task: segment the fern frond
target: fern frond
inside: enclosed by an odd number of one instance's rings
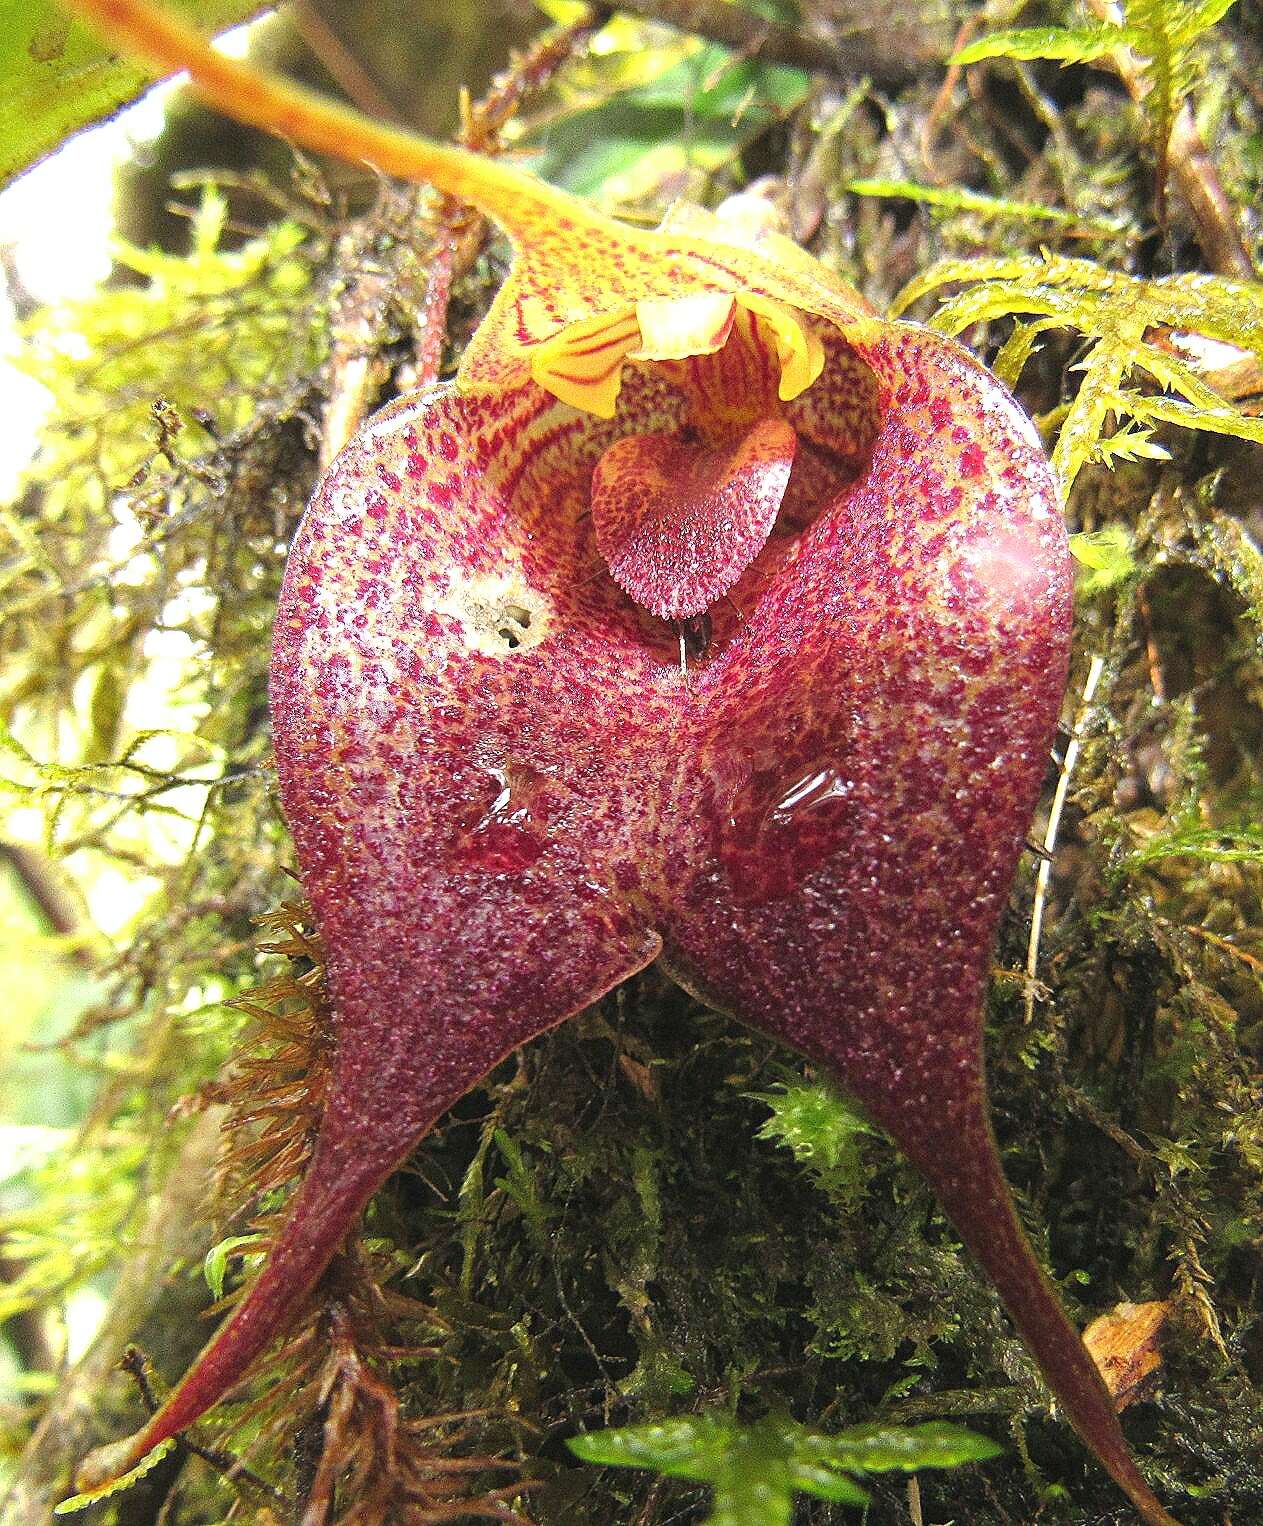
[[[1091,260],[1060,256],[1045,251],[1037,258],[1030,256],[999,256],[987,258],[953,258],[937,261],[911,280],[895,298],[891,306],[891,316],[897,317],[922,296],[945,285],[967,283],[1002,282],[1012,289],[1022,286],[1033,294],[1064,285],[1082,291],[1096,289],[1108,291],[1115,281],[1115,274]]]
[[[1053,289],[1015,283],[984,284],[965,291],[944,303],[931,320],[930,326],[943,334],[954,337],[973,325],[1018,312],[1042,318],[1068,326],[1077,323],[1080,305],[1073,297],[1061,295]]]
[[[919,275],[897,296],[893,310],[899,314],[918,298],[947,286],[964,284],[964,289],[944,300],[929,321],[940,332],[955,336],[977,323],[1012,315],[1020,319],[996,358],[997,373],[1011,386],[1016,384],[1039,336],[1055,327],[1077,332],[1093,343],[1075,368],[1083,373],[1079,389],[1064,415],[1052,459],[1064,493],[1088,460],[1113,462],[1156,454],[1148,432],[1162,424],[1220,433],[1263,444],[1263,421],[1242,412],[1218,392],[1172,346],[1169,336],[1187,333],[1224,342],[1263,360],[1263,285],[1196,273],[1145,280],[1106,269],[1089,260],[1049,255],[940,261]],[[1128,382],[1134,372],[1143,372],[1163,391],[1155,396]],[[1140,429],[1106,434],[1109,419],[1131,418]]]
[[[879,198],[912,200],[944,213],[972,213],[984,218],[1032,222],[1051,222],[1063,227],[1109,235],[1119,235],[1125,230],[1118,221],[1087,218],[1063,208],[993,196],[961,187],[924,185],[910,181],[870,178],[851,180],[842,188],[853,194]]]
[[[1062,424],[1052,455],[1052,465],[1058,481],[1066,494],[1080,467],[1091,458],[1104,431],[1107,420],[1119,407],[1121,381],[1130,364],[1128,355],[1099,343],[1089,354],[1083,379],[1075,399]]]
[[[334,1526],[436,1526],[437,1522],[479,1518],[523,1523],[511,1506],[524,1483],[487,1487],[484,1475],[497,1471],[515,1476],[516,1465],[476,1452],[478,1414],[409,1417],[394,1383],[400,1365],[438,1357],[436,1346],[399,1342],[400,1329],[446,1334],[449,1326],[434,1310],[395,1289],[401,1259],[390,1245],[354,1237],[340,1250],[303,1306],[295,1309],[290,1331],[251,1369],[252,1398],[235,1409],[232,1430],[265,1466],[299,1451],[305,1463],[294,1481],[303,1520]],[[308,1168],[328,1089],[334,1052],[326,994],[323,950],[304,904],[287,901],[261,919],[260,951],[286,959],[286,968],[231,1004],[251,1018],[243,1049],[208,1095],[227,1107],[219,1174],[221,1196],[230,1203],[259,1205],[245,1233],[222,1240],[207,1257],[206,1276],[219,1296],[229,1258],[247,1252],[256,1258],[274,1241],[286,1213],[287,1192]],[[226,1307],[240,1295],[239,1290],[220,1301]]]
[[[1046,318],[1027,323],[1018,322],[992,362],[992,368],[996,375],[1011,388],[1015,387],[1018,379],[1035,348],[1037,341],[1042,334],[1058,326],[1056,318]]]
[[[145,1456],[138,1465],[123,1475],[100,1488],[71,1496],[54,1507],[53,1514],[58,1516],[76,1513],[119,1493],[124,1492],[148,1474],[172,1451],[176,1444],[173,1438],[161,1443]]]
[[[1144,368],[1165,391],[1177,394],[1194,407],[1214,413],[1220,411],[1225,399],[1200,377],[1194,368],[1167,350],[1152,345],[1147,347],[1137,363]]]
[[[1157,182],[1160,194],[1164,184],[1167,146],[1177,110],[1192,84],[1191,72],[1185,51],[1181,49],[1177,40],[1175,20],[1179,8],[1177,0],[1123,0],[1125,14],[1136,39],[1133,47],[1141,62],[1141,71],[1147,90],[1143,102],[1158,160]]]
[[[1093,459],[1112,468],[1121,462],[1141,460],[1170,460],[1170,452],[1153,438],[1151,429],[1129,426],[1125,426],[1112,436],[1097,440],[1093,453]]]
[[[1217,408],[1201,408],[1168,396],[1145,396],[1129,392],[1119,395],[1118,404],[1135,418],[1150,424],[1168,424],[1186,428],[1227,435],[1263,444],[1263,419],[1242,414],[1230,405],[1222,402]]]
[[[1156,181],[1159,201],[1159,216],[1165,190],[1168,149],[1176,116],[1198,81],[1199,71],[1193,47],[1201,36],[1220,20],[1235,0],[1220,0],[1122,0],[1128,29],[1136,35],[1130,47],[1139,65],[1145,92],[1139,103],[1147,119],[1157,163]]]
[[[1196,272],[1188,272],[1139,283],[1146,288],[1146,299],[1161,304],[1163,315],[1152,319],[1177,329],[1186,329],[1239,346],[1263,357],[1263,283],[1242,281]],[[1135,278],[1119,277],[1124,282]]]

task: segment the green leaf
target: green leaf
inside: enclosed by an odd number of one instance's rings
[[[1000,1451],[994,1443],[959,1427],[938,1423],[909,1427],[875,1424],[856,1427],[833,1436],[811,1430],[784,1416],[773,1416],[744,1427],[728,1416],[711,1414],[656,1422],[577,1437],[568,1442],[571,1451],[583,1460],[606,1465],[646,1468],[663,1475],[710,1484],[714,1492],[711,1526],[790,1526],[794,1494],[807,1494],[835,1503],[864,1506],[869,1497],[851,1475],[949,1466],[988,1459]]]
[[[77,130],[107,116],[143,92],[153,79],[147,70],[113,55],[90,28],[70,18],[54,0],[0,0],[0,186],[56,148]],[[178,6],[208,30],[224,30],[268,9],[257,0],[210,0],[195,6],[191,0],[179,0]]]
[[[509,1167],[509,1176],[496,1178],[495,1185],[510,1196],[522,1212],[532,1233],[541,1245],[548,1243],[548,1224],[553,1213],[541,1200],[536,1182],[518,1145],[504,1129],[498,1127],[494,1132],[495,1144]]]
[[[869,1502],[868,1493],[843,1474],[832,1472],[828,1467],[795,1459],[791,1461],[788,1472],[790,1486],[794,1491],[807,1494],[830,1502],[864,1506]]]
[[[1200,0],[1200,2],[1187,7],[1185,11],[1185,28],[1187,36],[1195,37],[1208,30],[1222,19],[1237,0]]]
[[[566,1443],[572,1453],[581,1460],[602,1465],[649,1468],[663,1475],[708,1481],[721,1466],[738,1430],[736,1423],[724,1416],[694,1416],[590,1433],[572,1438]]]
[[[855,1107],[822,1082],[791,1085],[779,1085],[771,1091],[748,1094],[771,1109],[772,1115],[757,1132],[757,1139],[772,1141],[790,1148],[798,1161],[829,1169],[836,1167],[852,1153],[856,1135],[873,1134],[873,1127]]]
[[[962,188],[926,186],[914,182],[877,179],[857,179],[847,183],[844,189],[855,194],[883,198],[913,200],[943,211],[972,213],[991,218],[1030,221],[1050,221],[1063,226],[1106,233],[1120,233],[1122,229],[1119,223],[1083,218],[1071,211],[1036,203],[1009,200]]]
[[[826,1466],[864,1473],[904,1471],[956,1466],[964,1463],[988,1460],[1000,1454],[1001,1448],[993,1441],[961,1427],[942,1422],[934,1422],[908,1427],[875,1424],[853,1427],[834,1436],[805,1432],[799,1444],[802,1452]]]
[[[1132,44],[1137,40],[1130,28],[1107,24],[1095,24],[1076,28],[1038,27],[1002,30],[986,35],[957,52],[949,61],[954,65],[964,65],[991,58],[1003,57],[1023,61],[1042,59],[1056,60],[1066,64],[1089,62],[1099,58],[1119,47]]]
[[[807,1434],[793,1422],[771,1418],[744,1428],[726,1416],[710,1415],[647,1424],[575,1438],[568,1443],[572,1452],[586,1461],[651,1469],[659,1474],[710,1484],[714,1491],[711,1526],[789,1526],[795,1492],[805,1492],[837,1502],[863,1505],[868,1497],[856,1484],[812,1457],[796,1455],[800,1435]]]
[[[1227,435],[1263,444],[1263,419],[1246,415],[1222,399],[1216,407],[1197,407],[1178,399],[1167,397],[1149,397],[1129,392],[1119,396],[1118,404],[1136,417],[1151,423],[1162,423]]]
[[[1204,828],[1187,829],[1155,837],[1127,855],[1122,864],[1125,869],[1172,857],[1190,857],[1203,862],[1244,863],[1263,863],[1263,829],[1249,826],[1232,829]]]
[[[1106,591],[1127,579],[1135,569],[1132,534],[1123,525],[1111,525],[1097,531],[1072,535],[1069,542],[1072,555],[1088,573],[1078,581],[1079,591],[1088,594]]]
[[[1154,143],[1163,161],[1176,114],[1198,80],[1198,69],[1191,51],[1198,39],[1224,16],[1234,0],[1205,0],[1193,5],[1187,0],[1122,0],[1128,30],[1134,34],[1133,50],[1141,62],[1143,77],[1148,87],[1140,106],[1148,121]]]
[[[996,358],[1003,376],[1012,383],[1027,360],[1035,333],[1058,326],[1077,331],[1092,342],[1074,368],[1084,373],[1077,394],[1066,409],[1052,458],[1064,500],[1084,463],[1142,457],[1159,458],[1162,447],[1152,442],[1150,432],[1157,425],[1172,424],[1263,443],[1263,421],[1246,414],[1221,397],[1195,370],[1158,337],[1164,329],[1221,340],[1263,358],[1263,285],[1192,272],[1148,281],[1105,268],[1094,261],[1043,253],[1038,256],[939,261],[910,282],[891,305],[895,317],[920,297],[951,283],[964,288],[943,302],[928,323],[937,331],[955,336],[974,324],[1009,315],[1028,315],[1037,321],[1019,326]],[[1146,370],[1169,394],[1150,396],[1127,384],[1132,371]],[[1139,428],[1118,427],[1129,417]]]
[[[656,78],[554,118],[537,137],[544,154],[530,166],[544,178],[586,197],[603,193],[617,201],[651,194],[664,180],[690,169],[709,174],[738,157],[743,148],[805,99],[809,82],[806,72],[753,59],[740,59],[719,45],[709,44],[695,51]]]
[[[261,1237],[256,1234],[244,1234],[225,1238],[210,1248],[206,1254],[203,1264],[203,1274],[208,1287],[217,1300],[223,1296],[228,1262],[231,1257],[244,1252],[246,1248],[260,1245]]]
[[[993,372],[1011,389],[1015,388],[1041,334],[1056,326],[1056,319],[1046,319],[1036,322],[1016,323],[1013,330],[996,355],[992,364]]]
[[[1067,327],[1073,323],[1075,309],[1072,300],[1053,288],[1024,288],[1019,284],[984,283],[960,293],[942,305],[930,321],[930,326],[947,335],[954,336],[976,323],[1017,312],[1042,315],[1052,319],[1060,318]]]
[[[1120,279],[1112,272],[1090,260],[1067,258],[1045,253],[1040,256],[1000,256],[984,258],[954,258],[938,261],[923,271],[898,293],[891,307],[891,315],[897,317],[921,296],[944,285],[959,283],[997,283],[1010,290],[1049,295],[1050,289],[1068,287],[1078,290],[1109,290]],[[1023,311],[1020,303],[1014,302],[1009,311]],[[1243,289],[1247,283],[1230,283]]]
[[[1103,432],[1107,417],[1117,407],[1120,381],[1130,365],[1130,356],[1120,347],[1108,346],[1101,341],[1083,363],[1084,375],[1078,392],[1065,417],[1051,456],[1051,463],[1065,502],[1078,471],[1092,456],[1095,447]]]
[[[127,1489],[151,1471],[176,1445],[174,1438],[162,1442],[146,1455],[136,1467],[101,1488],[74,1495],[54,1507],[53,1515],[64,1515],[80,1511],[102,1500]]]
[[[1127,425],[1112,435],[1098,439],[1093,449],[1091,458],[1112,469],[1123,462],[1142,460],[1171,460],[1171,452],[1153,438],[1151,429]]]

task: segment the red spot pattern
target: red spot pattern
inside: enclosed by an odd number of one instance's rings
[[[1128,1454],[1104,1386],[1017,1227],[987,1119],[981,1044],[982,997],[992,940],[1041,780],[1064,683],[1069,639],[1070,563],[1050,475],[1029,425],[1002,389],[955,344],[910,326],[863,321],[831,341],[825,376],[783,412],[800,442],[783,521],[717,606],[708,654],[681,676],[673,631],[634,604],[606,572],[589,515],[593,470],[615,440],[679,430],[683,401],[659,376],[631,371],[612,423],[574,414],[527,382],[507,391],[440,392],[394,404],[353,440],[319,488],[291,553],[276,629],[271,691],[282,796],[328,959],[339,1046],[336,1074],[315,1157],[288,1223],[252,1291],[136,1445],[141,1451],[202,1414],[281,1327],[372,1193],[436,1119],[506,1053],[589,1003],[656,957],[694,992],[813,1057],[855,1093],[916,1162],[995,1283],[1069,1417],[1151,1523],[1167,1521]],[[390,488],[385,514],[364,511],[381,484]],[[496,646],[511,619],[521,638]]]
[[[777,516],[790,476],[796,441],[793,428],[782,419],[762,419],[728,450],[708,449],[680,436],[662,433],[625,436],[600,458],[592,479],[591,501],[597,544],[615,582],[651,613],[668,620],[689,617],[707,609],[731,588],[764,546]]]

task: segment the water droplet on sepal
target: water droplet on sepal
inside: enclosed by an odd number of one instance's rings
[[[757,769],[731,802],[720,840],[719,857],[729,877],[735,899],[743,905],[759,904],[789,895],[837,848],[839,817],[847,810],[853,784],[847,773],[830,760],[815,759],[799,768]]]
[[[547,850],[546,829],[549,811],[542,787],[547,778],[528,765],[507,762],[502,768],[487,769],[488,779],[493,788],[489,802],[482,802],[468,810],[457,845],[457,861],[461,866],[493,873],[519,873],[534,863]]]

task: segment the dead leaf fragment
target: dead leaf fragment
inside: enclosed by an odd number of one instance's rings
[[[1163,1300],[1138,1304],[1124,1302],[1092,1322],[1084,1333],[1084,1342],[1097,1365],[1119,1413],[1135,1400],[1145,1397],[1153,1385],[1151,1380],[1161,1365],[1160,1336],[1171,1314],[1171,1305]]]

